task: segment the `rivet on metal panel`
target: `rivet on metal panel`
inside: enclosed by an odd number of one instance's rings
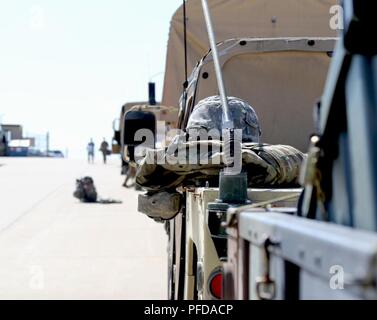
[[[314,46],[315,45],[315,41],[314,40],[310,40],[307,42],[308,46]]]
[[[320,256],[316,256],[314,259],[314,263],[317,267],[321,267],[322,263],[322,258]]]

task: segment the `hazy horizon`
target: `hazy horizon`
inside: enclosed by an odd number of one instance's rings
[[[147,100],[147,84],[152,76],[157,75],[153,79],[157,84],[157,99],[161,98],[162,85],[170,20],[174,12],[181,4],[182,0],[158,1],[132,1],[128,0],[92,1],[85,0],[79,1],[68,0],[63,2],[17,0],[0,4],[0,50],[2,58],[0,62],[0,120],[4,123],[21,124],[26,134],[41,134],[50,133],[51,148],[69,151],[71,157],[85,157],[86,144],[92,137],[98,146],[104,136],[110,142],[112,135],[112,121],[119,116],[121,106],[127,102]]]

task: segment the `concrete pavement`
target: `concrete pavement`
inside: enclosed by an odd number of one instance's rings
[[[0,158],[0,299],[165,299],[167,286],[167,237],[162,224],[158,224],[137,212],[137,192],[120,187],[124,177],[120,176],[119,159],[113,158],[107,166],[101,164],[89,165],[84,161],[60,159]],[[75,178],[87,175],[93,176],[99,196],[123,200],[122,204],[103,205],[99,204],[82,204],[72,196],[75,185]]]

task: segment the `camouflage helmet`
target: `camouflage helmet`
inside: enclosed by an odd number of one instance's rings
[[[186,130],[190,130],[194,129],[198,130],[203,129],[209,131],[216,128],[221,133],[223,128],[222,123],[223,112],[221,100],[219,96],[211,96],[200,101],[194,108],[189,118]],[[258,117],[254,109],[244,100],[234,97],[228,97],[228,103],[235,129],[242,129],[242,142],[254,142],[258,143],[261,133]]]

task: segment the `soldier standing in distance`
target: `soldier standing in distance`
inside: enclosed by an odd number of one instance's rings
[[[89,163],[94,163],[94,155],[95,145],[93,141],[93,139],[91,139],[87,146],[88,162]]]
[[[109,151],[108,148],[109,148],[109,144],[107,142],[105,138],[103,138],[103,142],[101,144],[100,149],[101,153],[102,151],[104,164],[106,164],[107,160],[107,156]]]

